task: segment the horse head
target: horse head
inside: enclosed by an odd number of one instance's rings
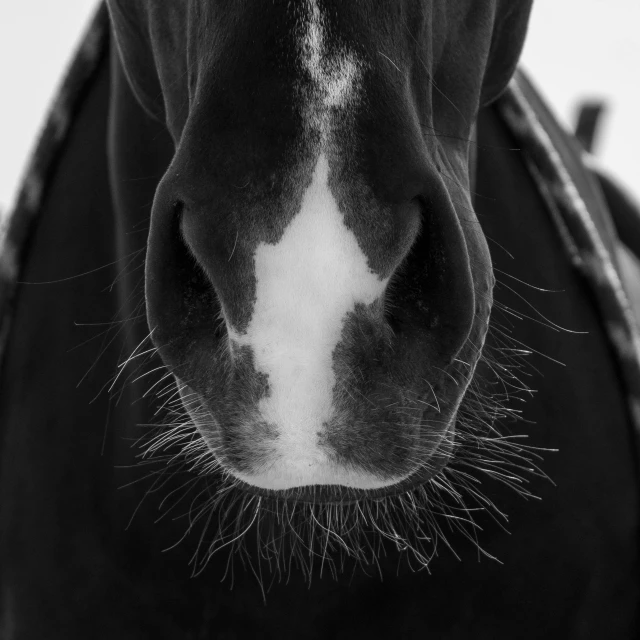
[[[151,338],[178,385],[183,405],[201,438],[209,471],[219,470],[237,488],[250,494],[322,503],[394,495],[425,483],[446,466],[456,451],[456,418],[481,356],[490,317],[494,279],[487,245],[472,207],[472,138],[477,111],[505,90],[522,48],[531,1],[413,0],[340,2],[332,0],[168,3],[151,0],[108,1],[121,60],[130,85],[147,114],[165,124],[174,144],[174,156],[155,193],[146,257],[146,305]]]

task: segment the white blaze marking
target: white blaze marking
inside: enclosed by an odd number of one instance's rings
[[[268,375],[269,395],[258,402],[258,410],[262,419],[275,426],[278,435],[273,459],[267,467],[240,479],[265,488],[279,489],[312,484],[343,484],[366,489],[390,484],[357,471],[334,467],[318,444],[318,434],[325,430],[323,424],[334,416],[333,391],[336,382],[333,370],[333,352],[340,340],[346,315],[359,303],[370,305],[383,294],[389,279],[382,280],[371,270],[354,234],[344,225],[344,218],[329,187],[329,158],[340,151],[339,143],[331,139],[333,117],[346,114],[357,98],[358,80],[361,66],[353,54],[343,51],[327,51],[324,25],[316,0],[309,0],[310,18],[301,41],[302,65],[312,78],[311,90],[306,93],[303,108],[306,130],[322,134],[315,151],[318,155],[311,183],[304,194],[300,212],[293,218],[277,245],[261,243],[254,254],[256,281],[256,301],[246,333],[241,335],[229,327],[231,343],[251,346],[256,370]]]
[[[356,98],[359,74],[359,65],[355,57],[350,53],[342,51],[328,53],[325,44],[325,28],[316,0],[309,0],[310,16],[308,28],[302,41],[302,62],[305,69],[310,75],[313,82],[313,94],[305,110],[306,127],[319,130],[322,136],[321,147],[325,144],[330,133],[332,112],[348,107]]]
[[[371,304],[383,293],[387,283],[369,269],[366,256],[359,247],[355,235],[344,224],[343,216],[328,186],[328,159],[322,152],[318,159],[311,184],[304,195],[300,213],[291,221],[278,245],[260,244],[255,253],[257,287],[254,311],[246,333],[242,335],[230,330],[231,340],[253,347],[256,369],[269,375],[270,395],[259,402],[258,408],[264,420],[277,426],[278,436],[276,447],[279,458],[263,479],[273,489],[280,482],[289,487],[292,478],[298,478],[297,484],[337,483],[336,471],[329,468],[325,455],[318,447],[318,432],[323,430],[323,422],[333,417],[332,398],[335,378],[332,366],[332,354],[340,339],[345,316],[359,303]]]

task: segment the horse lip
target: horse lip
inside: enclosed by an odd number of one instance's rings
[[[269,504],[345,505],[368,501],[382,500],[408,492],[428,482],[443,471],[453,456],[456,447],[455,438],[457,417],[459,406],[466,392],[466,386],[458,398],[445,428],[439,433],[438,442],[429,452],[428,456],[417,465],[409,469],[405,477],[386,486],[373,489],[364,489],[341,484],[321,485],[305,485],[283,489],[269,489],[253,485],[237,477],[224,462],[225,454],[213,443],[217,438],[211,430],[212,425],[215,433],[219,429],[219,425],[203,397],[197,392],[193,393],[197,402],[213,420],[207,420],[208,424],[204,431],[199,426],[199,419],[185,407],[191,415],[191,419],[200,436],[206,442],[210,455],[216,459],[216,469],[213,473],[221,475],[224,479],[223,484],[230,490],[247,495],[253,495]],[[193,388],[176,378],[184,390],[195,392]]]
[[[283,489],[268,489],[249,484],[222,467],[218,472],[222,472],[226,486],[238,492],[255,496],[272,505],[291,504],[328,505],[332,504],[343,505],[356,504],[360,502],[381,500],[407,492],[426,483],[440,473],[447,465],[453,454],[457,412],[455,411],[446,427],[440,435],[440,440],[426,461],[422,462],[418,468],[413,470],[403,479],[387,486],[375,489],[362,489],[339,484],[331,485],[308,485]],[[210,453],[221,463],[213,449],[209,448]],[[194,420],[196,427],[198,422]]]
[[[234,478],[233,483],[234,490],[253,495],[273,505],[289,504],[328,505],[347,505],[360,503],[366,501],[377,501],[408,492],[417,486],[421,486],[440,473],[449,461],[453,445],[441,443],[429,460],[429,469],[423,465],[418,469],[412,472],[404,479],[391,485],[376,489],[363,489],[350,487],[342,485],[315,485],[296,487],[284,490],[275,490],[265,489],[251,485],[241,480]],[[455,425],[455,416],[450,423]],[[452,426],[447,428],[447,434]]]

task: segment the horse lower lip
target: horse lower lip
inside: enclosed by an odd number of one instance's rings
[[[443,439],[428,460],[402,480],[391,485],[376,489],[363,489],[340,485],[314,485],[295,487],[284,490],[272,490],[254,486],[235,478],[233,484],[236,489],[245,493],[254,495],[274,504],[284,503],[295,504],[340,504],[345,505],[367,500],[380,500],[406,492],[418,485],[424,484],[440,472],[446,465],[450,457],[454,446],[451,439]],[[455,423],[455,418],[447,431],[453,430]]]
[[[234,483],[237,489],[245,493],[251,494],[275,504],[283,503],[296,504],[336,504],[347,505],[367,500],[370,501],[381,500],[407,491],[419,484],[424,484],[441,470],[441,466],[437,465],[427,473],[421,470],[413,473],[400,482],[383,488],[367,490],[338,485],[315,485],[296,487],[285,490],[270,490],[252,486],[242,481],[238,481]]]

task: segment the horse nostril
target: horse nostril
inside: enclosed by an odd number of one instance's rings
[[[208,277],[204,269],[185,235],[183,224],[186,206],[183,200],[175,200],[171,206],[172,212],[172,217],[171,224],[173,240],[180,258],[180,263],[182,267],[183,276],[187,291],[183,292],[191,295],[196,295],[205,293],[209,294],[213,292],[213,286]]]
[[[173,218],[179,222],[181,220],[184,210],[186,204],[181,200],[174,201],[172,206],[173,212]]]

